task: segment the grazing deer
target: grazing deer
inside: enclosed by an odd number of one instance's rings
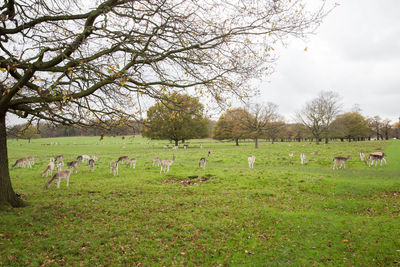
[[[249,168],[253,168],[254,166],[254,165],[256,158],[255,156],[251,156],[247,158],[249,159],[248,160]]]
[[[75,169],[75,173],[77,173],[77,171],[79,163],[78,161],[70,161],[72,162],[67,162],[67,167],[69,168],[73,168]]]
[[[338,169],[338,163],[340,163],[340,168],[345,168],[345,165],[348,160],[352,158],[351,157],[349,154],[347,158],[345,157],[334,157],[333,160],[334,164],[332,169]]]
[[[208,152],[208,157],[210,157],[211,153],[210,149]]]
[[[160,166],[161,164],[160,175],[164,169],[164,173],[169,171],[170,166],[174,163],[175,159],[175,158],[174,154],[172,160],[162,160]]]
[[[184,146],[184,149],[187,149],[188,147],[188,145],[186,143]]]
[[[28,166],[29,167],[31,167],[30,162],[27,158],[20,158],[22,159],[18,159],[12,166],[12,168],[17,167],[15,166],[19,167],[24,168]]]
[[[129,160],[127,164],[127,167],[135,168],[136,162],[136,158],[133,158]]]
[[[58,162],[59,161],[63,161],[63,155],[59,155],[55,157],[55,161]]]
[[[79,165],[83,160],[83,157],[81,156],[77,156],[76,161],[76,163],[77,161]]]
[[[89,161],[90,160],[90,156],[86,155],[82,155],[82,161],[84,164],[85,160]]]
[[[88,165],[91,171],[94,171],[95,163],[94,159],[89,159],[88,161]]]
[[[371,153],[368,158],[368,164],[370,168],[372,164],[373,166],[375,161],[375,166],[377,166],[378,159],[380,162],[380,166],[382,166],[382,162],[384,161],[386,165],[387,164],[386,159],[384,157],[386,156],[385,153],[379,152],[373,152],[375,153]]]
[[[290,152],[289,154],[289,158],[290,156],[291,158],[294,156],[294,152]]]
[[[302,165],[308,162],[307,158],[306,160],[306,155],[303,153],[302,152],[300,156],[301,160],[301,163]]]
[[[118,158],[117,162],[119,163],[120,162],[124,163],[124,162],[129,160],[129,157],[127,156],[122,156]]]
[[[179,149],[179,146],[173,146],[172,149],[177,150]]]
[[[49,163],[46,167],[44,171],[41,172],[41,177],[43,177],[46,173],[46,177],[48,177],[48,175],[51,175],[53,170],[54,170],[54,162],[49,162]]]
[[[69,170],[64,170],[56,173],[47,183],[46,181],[46,189],[48,189],[51,183],[55,180],[57,180],[57,188],[61,187],[60,186],[60,183],[61,179],[66,179],[67,181],[66,187],[67,186],[68,188],[69,184],[69,179],[71,172],[71,170],[67,169]]]
[[[31,156],[27,158],[31,167],[32,166],[35,164],[35,160],[34,156]]]
[[[60,159],[57,163],[57,172],[60,172],[64,166],[64,162],[61,160]]]
[[[114,162],[111,162],[110,165],[110,174],[112,171],[114,176],[118,175],[118,161]]]
[[[97,155],[95,155],[91,158],[95,161],[99,161],[99,159]]]
[[[204,170],[206,166],[206,157],[205,159],[204,157],[200,159],[199,163],[199,167],[202,167]]]

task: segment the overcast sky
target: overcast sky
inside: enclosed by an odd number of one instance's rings
[[[382,119],[389,118],[395,123],[400,115],[400,0],[386,0],[382,1],[372,0],[338,0],[339,5],[326,18],[316,33],[306,41],[292,40],[286,49],[282,49],[279,53],[280,57],[277,62],[275,73],[264,80],[260,85],[263,102],[272,102],[279,105],[279,112],[285,116],[286,120],[292,120],[294,113],[302,108],[306,102],[312,100],[322,90],[329,90],[337,92],[342,98],[345,111],[350,111],[355,104],[360,107],[364,116],[372,116],[379,115]],[[303,50],[307,47],[307,51]]]

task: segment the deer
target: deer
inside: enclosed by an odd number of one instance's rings
[[[160,166],[161,164],[160,175],[164,169],[164,173],[169,172],[169,170],[170,166],[174,163],[175,159],[175,158],[174,154],[172,160],[162,160]]]
[[[208,149],[208,157],[210,157],[211,153],[210,149],[209,151]]]
[[[349,154],[347,158],[345,157],[334,157],[333,160],[334,164],[332,168],[333,169],[338,169],[338,166],[337,166],[340,162],[340,168],[345,168],[345,165],[348,160],[352,158],[351,157]]]
[[[94,171],[95,164],[95,160],[93,159],[89,159],[88,161],[88,165],[91,171]]]
[[[204,148],[202,144],[200,144],[200,149],[203,149]]]
[[[35,160],[34,156],[31,156],[27,158],[31,167],[32,166],[35,164]]]
[[[168,149],[169,147],[168,143],[167,145],[164,146],[165,149]]]
[[[114,162],[111,162],[110,165],[110,173],[113,173],[114,176],[118,175],[118,161]]]
[[[67,186],[68,188],[69,184],[69,179],[71,172],[72,171],[68,169],[66,170],[60,171],[55,174],[50,180],[46,182],[46,189],[48,189],[53,181],[57,180],[57,188],[61,187],[60,186],[61,179],[66,179],[67,181],[66,187]]]
[[[314,155],[318,155],[318,151],[315,151],[311,154]]]
[[[63,161],[63,155],[59,155],[55,157],[55,161],[58,162],[59,161]]]
[[[294,152],[293,151],[289,153],[289,157],[293,158],[292,157],[294,156]]]
[[[77,161],[79,165],[83,160],[83,157],[81,156],[77,156],[76,161],[76,163]]]
[[[67,167],[70,168],[74,168],[75,172],[76,173],[77,173],[78,165],[79,165],[79,161],[70,161],[72,162],[67,162]]]
[[[117,162],[119,163],[120,162],[124,163],[124,162],[129,160],[129,157],[127,156],[122,156],[118,158]]]
[[[364,152],[360,152],[360,157],[361,161],[365,161],[365,156]]]
[[[155,157],[153,158],[153,162],[152,166],[157,165],[159,167],[161,163],[161,159],[159,157]]]
[[[307,158],[306,160],[306,155],[303,153],[302,152],[300,156],[301,160],[301,163],[302,165],[308,162]]]
[[[29,167],[31,167],[30,162],[27,158],[20,158],[22,159],[18,159],[12,166],[12,168],[17,167],[19,167],[24,168],[28,166]]]
[[[136,164],[136,158],[133,158],[129,160],[127,164],[127,167],[135,168]]]
[[[200,159],[199,163],[199,167],[202,167],[204,170],[206,166],[206,157],[205,159],[204,157]]]
[[[92,158],[94,161],[99,161],[99,159],[97,155],[93,155]]]
[[[54,170],[54,162],[49,162],[49,163],[46,167],[44,171],[41,172],[41,177],[43,177],[46,173],[46,177],[48,177],[48,175],[51,175],[53,170]]]
[[[184,149],[187,149],[188,147],[188,145],[186,144],[184,144]]]
[[[90,156],[86,155],[82,155],[82,161],[84,164],[85,160],[89,161],[91,159]]]
[[[172,149],[177,150],[179,149],[179,146],[173,146]]]
[[[375,153],[371,153],[368,158],[368,164],[370,168],[372,164],[373,166],[375,161],[375,166],[377,166],[378,159],[380,162],[380,166],[382,166],[382,162],[384,161],[386,165],[387,163],[385,158],[386,154],[382,152],[373,152]]]
[[[254,167],[254,163],[255,163],[256,158],[253,154],[253,156],[248,157],[248,160],[249,168],[253,168]]]
[[[58,160],[60,161],[57,161],[57,172],[60,172],[64,166],[64,162],[62,160]]]

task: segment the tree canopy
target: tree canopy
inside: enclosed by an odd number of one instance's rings
[[[229,110],[220,116],[218,120],[213,129],[213,138],[219,140],[230,139],[235,140],[237,147],[239,144],[239,139],[249,137],[248,133],[243,122],[243,119],[248,116],[247,111],[242,108],[235,108]]]
[[[204,106],[200,103],[198,98],[192,97],[188,95],[183,95],[175,93],[167,98],[168,101],[160,101],[148,109],[147,115],[142,132],[143,136],[151,138],[174,140],[176,145],[178,145],[178,141],[196,138],[203,138],[208,136],[208,120],[204,115]]]
[[[357,112],[348,112],[338,116],[332,123],[331,129],[331,133],[333,137],[346,138],[350,141],[356,138],[364,138],[369,136],[371,130],[368,125],[368,121],[361,114]]]

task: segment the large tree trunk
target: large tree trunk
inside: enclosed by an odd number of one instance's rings
[[[173,141],[175,141],[175,146],[178,146],[179,142],[178,144],[179,140],[177,139]]]
[[[16,195],[12,187],[9,172],[8,154],[7,149],[6,127],[5,118],[5,113],[0,113],[0,203],[7,203],[14,207],[20,207],[24,206],[24,202]]]
[[[258,138],[256,136],[255,141],[255,148],[258,148]]]
[[[236,145],[237,146],[239,146],[239,139],[237,138],[235,139]]]

